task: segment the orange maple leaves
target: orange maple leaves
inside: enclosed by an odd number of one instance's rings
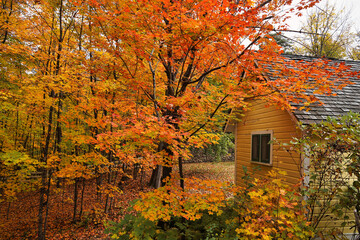
[[[195,221],[201,219],[205,213],[210,215],[215,214],[219,216],[225,214],[225,218],[229,226],[233,226],[237,236],[241,239],[269,239],[280,238],[303,239],[312,235],[312,233],[306,222],[304,212],[305,208],[296,187],[290,187],[283,183],[281,179],[274,178],[270,179],[255,179],[250,188],[236,186],[226,183],[213,180],[201,180],[196,178],[192,178],[185,181],[187,188],[185,191],[176,185],[175,182],[169,182],[166,186],[151,192],[143,194],[141,201],[136,202],[134,209],[139,212],[141,216],[156,223],[159,221],[169,222],[175,218],[183,218],[190,221]],[[274,172],[272,177],[279,174]]]

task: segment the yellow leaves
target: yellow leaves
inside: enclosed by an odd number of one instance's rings
[[[254,191],[249,193],[249,196],[252,198],[256,198],[254,199],[261,197],[264,193],[265,192],[261,189],[258,191]]]
[[[45,166],[37,160],[32,158],[26,154],[18,151],[13,150],[5,153],[0,153],[0,163],[2,164],[2,168],[0,169],[0,173],[4,178],[4,180],[0,182],[0,188],[3,189],[4,197],[12,201],[16,196],[16,194],[22,191],[28,191],[32,190],[36,186],[37,180],[33,178],[31,178],[31,174],[35,172],[39,168]]]
[[[203,181],[199,179],[194,178],[190,179],[186,179],[185,183],[189,190],[183,190],[178,186],[169,184],[174,184],[173,180],[164,187],[142,195],[142,201],[139,201],[135,204],[134,209],[140,212],[146,218],[152,221],[159,221],[157,220],[169,221],[173,217],[181,217],[193,221],[201,218],[203,211],[207,211],[211,214],[216,214],[220,215],[222,212],[221,207],[223,207],[226,197],[226,193],[229,189],[229,184],[226,184],[212,180],[207,181]]]
[[[13,150],[14,151],[9,151],[0,155],[0,159],[1,159],[4,165],[11,167],[19,167],[23,172],[23,174],[29,174],[37,168],[43,165],[36,159],[34,159],[30,157],[25,153]]]
[[[250,213],[245,217],[244,221],[237,230],[238,233],[249,235],[255,238],[260,235],[263,239],[272,239],[276,236],[285,239],[293,238],[296,239],[302,239],[294,236],[294,233],[299,234],[304,234],[303,233],[309,234],[308,230],[301,229],[298,224],[305,224],[305,216],[298,215],[297,211],[303,209],[303,205],[299,205],[300,199],[297,199],[296,194],[294,196],[294,190],[289,190],[287,186],[281,181],[275,180],[256,181],[258,185],[251,191],[248,194],[251,200],[246,207],[247,208],[251,209]],[[242,209],[243,214],[249,211]],[[279,173],[272,173],[273,176]],[[256,227],[256,231],[252,230]]]
[[[303,213],[304,208],[297,196],[296,190],[288,188],[282,181],[276,180],[254,180],[254,187],[245,191],[244,188],[232,186],[228,183],[223,183],[211,180],[202,181],[198,179],[193,178],[185,180],[185,184],[189,190],[182,190],[173,179],[164,187],[142,195],[142,199],[136,203],[134,207],[136,211],[140,212],[142,216],[151,221],[168,221],[174,217],[181,217],[190,221],[194,221],[201,218],[204,212],[208,213],[210,216],[214,214],[221,216],[229,205],[231,206],[230,202],[234,200],[234,208],[235,216],[225,220],[228,225],[236,226],[235,231],[240,239],[254,239],[258,238],[265,239],[303,239],[299,236],[308,236],[312,234],[307,225]]]
[[[99,173],[106,172],[106,169],[110,164],[105,157],[100,154],[94,152],[90,152],[79,156],[65,155],[58,156],[52,155],[48,160],[48,166],[57,169],[56,176],[62,178],[70,178],[68,179],[83,178],[87,179],[92,178],[96,167]]]
[[[143,193],[140,200],[134,205],[134,209],[139,213],[130,220],[123,221],[121,227],[116,229],[116,233],[123,230],[127,231],[125,236],[141,236],[148,231],[143,228],[149,227],[151,239],[155,239],[159,236],[167,233],[169,227],[176,232],[186,227],[192,233],[194,224],[196,231],[209,233],[209,229],[214,229],[211,236],[217,239],[294,239],[298,240],[305,239],[313,235],[305,219],[303,206],[299,204],[301,198],[298,198],[294,187],[289,187],[282,182],[275,181],[268,179],[254,180],[254,185],[247,188],[237,187],[230,184],[217,181],[195,179],[197,178],[185,179],[185,185],[189,188],[184,190],[177,185],[179,179],[174,177],[163,187],[147,193]],[[158,222],[164,223],[165,229]],[[206,239],[199,237],[202,235],[195,235],[200,239]]]

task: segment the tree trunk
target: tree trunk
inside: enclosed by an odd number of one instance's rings
[[[96,179],[96,192],[97,196],[96,198],[99,202],[101,199],[101,193],[102,177],[102,173],[99,173],[98,168],[97,166],[95,170],[95,175],[97,176]]]
[[[83,211],[83,207],[84,193],[86,184],[85,180],[86,181],[84,177],[82,180],[83,185],[82,183],[81,199],[80,211],[79,215],[79,219],[81,219]]]
[[[8,204],[6,216],[6,220],[9,220],[9,215],[11,206],[11,202],[8,202]]]
[[[47,180],[49,176],[48,170],[44,166],[41,170],[42,174],[40,192],[39,206],[38,217],[38,240],[45,240],[46,232],[46,221],[44,218],[44,211],[47,207],[48,205],[47,200],[48,202],[48,197],[49,191],[46,190],[47,186]],[[45,141],[45,145],[43,150],[43,154],[42,161],[45,166],[47,165],[47,161],[50,142],[51,133],[52,127],[52,122],[54,107],[50,106],[49,112],[47,133]],[[54,92],[52,90],[51,94],[52,96]]]
[[[46,201],[45,210],[46,214],[45,212],[44,228],[44,233],[46,233],[47,226],[48,216],[50,201],[50,195],[51,181],[51,177],[52,173],[50,170],[48,173],[48,178],[47,189],[46,193],[47,191],[47,197]]]
[[[166,181],[166,179],[171,177],[172,169],[172,167],[167,166],[163,166],[162,169],[161,184],[161,186],[164,186],[166,183],[165,179]]]
[[[40,189],[40,198],[39,203],[40,201],[38,216],[38,240],[45,240],[44,223],[43,215],[45,199],[45,193],[46,195],[45,186],[46,177],[46,173],[43,169],[42,178],[42,186]]]
[[[143,184],[143,180],[145,173],[144,168],[141,168],[141,172],[140,175],[141,173],[140,180],[140,184],[141,188],[139,189],[143,190],[144,188]]]
[[[104,212],[106,215],[109,211],[110,199],[109,189],[107,191],[105,205]],[[108,173],[108,179],[107,183],[109,187],[111,183],[111,166]]]
[[[73,215],[73,220],[72,220],[75,224],[76,220],[77,207],[78,197],[78,191],[79,179],[77,178],[75,178],[74,191],[74,200]]]
[[[184,182],[183,167],[183,158],[181,157],[179,157],[179,162],[178,164],[179,168],[180,182],[180,186],[183,190],[184,188]]]
[[[40,190],[40,201],[38,217],[38,239],[41,240],[45,240],[46,238],[47,221],[48,217],[49,202],[50,198],[51,177],[51,173],[48,170],[44,169],[42,173],[42,182]]]
[[[133,175],[133,179],[136,180],[140,169],[140,164],[136,163],[135,165],[134,163]]]
[[[161,185],[161,181],[162,171],[163,167],[161,165],[157,165],[155,169],[153,170],[151,178],[149,184],[150,187],[152,187],[156,189],[160,187]]]

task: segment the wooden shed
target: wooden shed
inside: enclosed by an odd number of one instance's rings
[[[235,174],[236,183],[240,183],[242,175],[243,165],[250,169],[260,165],[261,170],[258,174],[264,174],[268,171],[276,167],[287,172],[287,181],[290,183],[297,183],[304,166],[301,166],[301,156],[290,156],[287,150],[275,147],[269,141],[274,138],[282,142],[290,142],[293,137],[298,137],[302,134],[297,127],[299,122],[305,124],[318,123],[330,117],[334,117],[344,115],[350,111],[355,112],[360,112],[360,79],[355,78],[349,79],[355,83],[346,86],[340,90],[334,90],[335,95],[315,95],[323,104],[315,104],[308,109],[304,110],[299,110],[300,104],[292,104],[295,110],[293,111],[282,110],[262,100],[254,100],[249,102],[250,108],[242,114],[239,121],[228,121],[224,131],[235,133],[236,151],[235,155],[236,169]],[[331,60],[335,62],[343,62],[350,67],[352,71],[360,71],[360,61],[336,60]],[[317,58],[294,55],[285,55],[288,59],[303,61],[313,61]]]
[[[302,169],[300,164],[301,160],[299,155],[295,156],[290,156],[288,152],[284,149],[274,147],[269,141],[275,138],[279,141],[286,142],[290,142],[293,137],[299,137],[301,133],[297,128],[298,121],[293,113],[279,109],[274,106],[266,107],[267,104],[261,100],[255,100],[250,103],[251,109],[246,111],[240,121],[233,124],[229,123],[226,130],[234,132],[235,138],[235,180],[237,184],[241,184],[242,176],[244,175],[243,170],[244,166],[249,171],[254,171],[255,175],[264,175],[275,167],[279,169],[287,171],[286,179],[288,183],[295,184],[299,181]]]
[[[299,110],[299,105],[293,104],[296,110],[292,111],[282,110],[262,100],[254,100],[249,102],[250,108],[244,112],[237,122],[229,120],[224,130],[235,133],[235,183],[241,185],[242,179],[244,175],[243,168],[245,167],[249,172],[254,172],[255,176],[265,176],[267,172],[275,168],[286,171],[286,183],[293,184],[299,183],[300,177],[306,175],[306,171],[309,160],[305,159],[300,155],[282,148],[277,145],[272,143],[271,139],[286,143],[290,142],[294,137],[300,137],[302,133],[297,127],[300,122],[307,124],[320,122],[327,119],[327,117],[334,117],[344,115],[350,111],[355,112],[360,112],[360,79],[352,78],[351,81],[355,83],[347,86],[340,90],[334,90],[335,96],[320,95],[316,97],[324,104],[319,104],[311,106],[310,110]],[[360,71],[360,61],[343,61],[346,65],[350,66],[352,71]],[[286,55],[292,60],[312,61],[314,58],[299,56]]]

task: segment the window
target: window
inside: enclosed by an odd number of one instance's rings
[[[271,164],[271,146],[270,142],[272,137],[272,132],[270,131],[264,131],[260,132],[256,132],[252,133],[251,155],[251,161],[254,162],[262,163],[267,164]]]

